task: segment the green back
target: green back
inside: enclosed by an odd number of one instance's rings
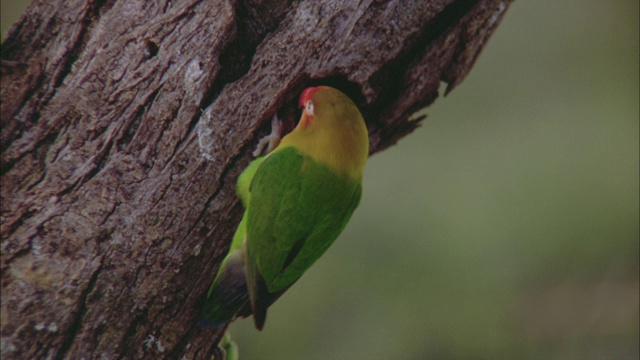
[[[298,279],[326,250],[343,230],[359,202],[361,194],[361,179],[354,180],[334,173],[330,168],[298,153],[294,147],[287,147],[273,153],[262,162],[251,183],[251,196],[248,209],[247,230],[248,263],[249,281],[255,282],[247,286],[255,288],[258,274],[270,294],[284,290]]]

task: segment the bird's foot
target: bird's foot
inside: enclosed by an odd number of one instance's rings
[[[272,133],[262,138],[259,142],[256,148],[253,153],[253,156],[256,157],[261,156],[266,147],[266,154],[270,153],[274,149],[277,147],[280,141],[282,133],[282,122],[278,119],[277,112],[272,119]]]

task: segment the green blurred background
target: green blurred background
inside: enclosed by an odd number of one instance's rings
[[[639,121],[638,0],[515,1],[466,80],[451,94],[424,111],[430,115],[421,128],[391,148],[372,157],[367,165],[363,201],[344,233],[312,269],[270,309],[266,328],[258,333],[250,320],[237,321],[230,329],[244,359],[639,359],[639,164]],[[3,34],[21,12],[8,9],[22,3],[2,0],[2,26]]]

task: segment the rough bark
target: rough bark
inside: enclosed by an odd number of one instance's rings
[[[297,96],[304,87],[323,83],[340,88],[359,104],[369,127],[372,153],[390,146],[419,126],[419,119],[408,120],[413,113],[436,99],[441,81],[448,83],[447,92],[462,81],[510,4],[502,0],[360,1],[204,1],[35,0],[11,30],[2,48],[1,215],[2,359],[149,358],[209,358],[221,334],[198,327],[199,306],[227,247],[242,210],[233,192],[236,177],[249,160],[258,139],[269,132],[269,119],[277,112],[290,130],[295,122]]]

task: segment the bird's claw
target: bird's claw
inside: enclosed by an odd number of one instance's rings
[[[282,133],[282,122],[278,119],[277,112],[272,119],[272,133],[262,138],[259,142],[256,148],[253,153],[253,156],[256,157],[261,156],[265,149],[267,154],[277,147],[280,141]]]

